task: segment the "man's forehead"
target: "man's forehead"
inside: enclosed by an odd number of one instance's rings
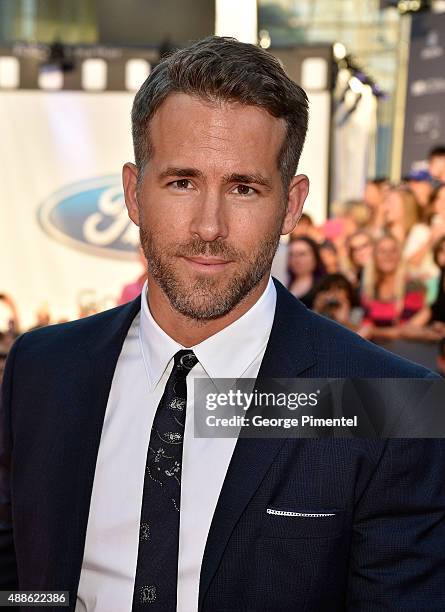
[[[276,132],[279,137],[283,136],[286,128],[285,121],[272,115],[263,107],[230,100],[208,99],[193,95],[175,92],[168,95],[156,112],[151,121],[153,127],[163,127],[178,123],[193,127],[193,129],[208,127],[226,129],[235,124],[263,131],[267,130]]]
[[[213,103],[183,94],[170,94],[151,121],[149,132],[152,164],[157,167],[156,173],[166,173],[171,168],[183,169],[188,175],[209,174],[227,175],[235,173],[241,175],[261,175],[268,181],[278,168],[278,159],[286,134],[284,121],[274,118],[262,109],[237,103]],[[194,169],[192,173],[186,170]]]

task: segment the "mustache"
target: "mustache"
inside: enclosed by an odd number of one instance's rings
[[[234,260],[242,258],[243,253],[225,242],[217,241],[207,242],[198,237],[178,246],[175,255],[181,257],[211,256]]]

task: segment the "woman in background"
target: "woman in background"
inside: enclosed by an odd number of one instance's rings
[[[432,247],[437,241],[445,235],[445,183],[436,188],[432,194],[428,208],[430,219],[431,230],[430,243]]]
[[[386,340],[392,340],[403,337],[403,326],[418,312],[422,309],[425,303],[425,290],[423,284],[417,280],[412,280],[408,277],[405,263],[402,258],[402,252],[400,243],[394,236],[386,235],[377,240],[374,247],[373,257],[365,270],[361,297],[364,310],[363,326],[360,331],[361,335],[370,339]]]
[[[338,251],[334,243],[329,240],[326,240],[319,245],[319,249],[320,257],[327,274],[335,274],[340,273],[340,267],[339,256]]]
[[[288,248],[288,269],[289,277],[288,288],[292,294],[301,300],[308,308],[312,308],[313,302],[313,290],[315,285],[325,274],[325,269],[321,260],[318,244],[308,236],[298,236],[290,240]]]
[[[359,230],[348,237],[345,244],[346,254],[345,270],[349,279],[353,284],[356,289],[360,289],[362,282],[363,272],[366,266],[371,260],[373,253],[373,240],[369,232],[363,230]]]
[[[434,260],[440,271],[438,290],[435,301],[431,304],[430,311],[430,316],[429,323],[441,323],[443,328],[443,333],[445,336],[445,235],[443,235],[434,246],[433,252]]]
[[[434,246],[433,253],[435,262],[440,271],[439,284],[434,302],[430,306],[426,306],[410,320],[409,330],[411,339],[422,340],[439,340],[445,336],[445,236],[441,237]]]
[[[384,210],[386,231],[394,236],[403,247],[402,252],[403,257],[407,263],[410,274],[423,281],[433,278],[437,275],[437,270],[433,264],[430,249],[430,227],[425,223],[421,222],[421,210],[413,193],[405,187],[393,187],[387,193],[383,204]]]

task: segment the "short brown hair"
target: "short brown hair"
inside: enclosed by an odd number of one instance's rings
[[[170,93],[183,93],[196,96],[208,101],[233,101],[262,108],[277,118],[283,118],[286,124],[286,136],[279,154],[278,165],[286,188],[296,171],[306,135],[308,122],[308,101],[305,91],[288,77],[278,60],[268,52],[254,45],[240,42],[233,38],[212,36],[195,43],[166,57],[157,65],[136,94],[132,110],[132,133],[136,164],[141,174],[152,153],[148,130],[150,120]]]

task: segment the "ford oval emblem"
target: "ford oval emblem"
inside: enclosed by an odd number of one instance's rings
[[[74,183],[54,193],[40,205],[38,212],[38,220],[45,233],[60,242],[75,249],[95,255],[133,260],[139,241],[139,229],[128,217],[121,184],[121,179],[117,174]]]

